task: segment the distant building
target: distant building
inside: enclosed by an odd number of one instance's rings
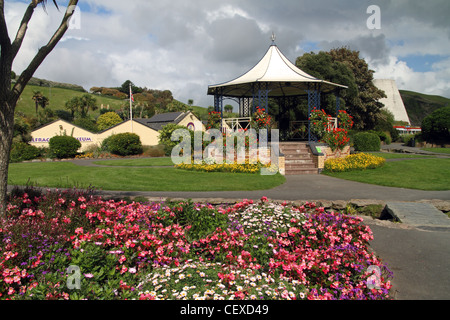
[[[100,145],[104,139],[114,134],[132,132],[138,135],[143,145],[157,145],[159,138],[159,132],[166,124],[173,123],[182,126],[194,131],[198,130],[205,131],[205,126],[191,111],[186,112],[175,112],[155,115],[154,117],[147,119],[139,119],[127,120],[103,131],[98,133],[94,133],[63,120],[60,119],[45,125],[35,130],[31,133],[32,139],[31,144],[38,147],[48,147],[49,140],[53,137],[59,135],[66,135],[73,136],[82,143],[81,152],[92,145]]]
[[[384,104],[385,108],[393,114],[396,121],[401,121],[405,122],[410,125],[411,124],[405,107],[401,96],[396,84],[395,80],[387,79],[374,79],[373,82],[375,86],[386,93],[387,98],[380,99],[379,101]]]
[[[418,133],[422,131],[420,127],[402,126],[393,126],[399,133],[400,135],[409,134],[414,134]]]

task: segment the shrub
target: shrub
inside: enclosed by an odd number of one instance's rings
[[[178,129],[187,129],[186,127],[177,125],[172,123],[170,123],[166,125],[158,132],[160,133],[159,138],[159,144],[163,145],[164,147],[165,155],[170,156],[173,148],[181,142],[177,141],[172,141],[171,138],[173,132]],[[193,133],[191,130],[191,143],[193,143]]]
[[[379,136],[381,142],[383,142],[388,145],[391,144],[392,140],[389,132],[377,131],[370,131],[368,132],[373,133]]]
[[[97,120],[97,127],[99,131],[102,131],[122,122],[122,120],[120,116],[115,112],[108,112],[99,116]]]
[[[22,142],[15,142],[17,143],[13,143],[11,150],[10,157],[10,162],[18,162],[36,159],[37,158],[41,156],[41,150],[38,148],[29,144]]]
[[[379,136],[376,134],[368,132],[358,132],[360,133],[355,134],[353,139],[354,141],[354,145],[355,151],[359,151],[363,152],[368,151],[379,151],[380,149],[381,142]]]
[[[209,129],[214,129],[212,128],[219,129],[220,129],[222,124],[221,123],[221,119],[222,117],[220,112],[214,111],[210,111],[209,113],[208,111],[208,116],[206,128]]]
[[[258,133],[260,129],[265,129],[270,130],[272,124],[272,120],[270,115],[266,112],[264,108],[256,107],[256,111],[253,115],[251,123],[251,127],[255,129]]]
[[[413,146],[413,143],[415,136],[414,134],[405,134],[401,136],[401,140],[404,145],[407,146]]]
[[[324,170],[328,172],[343,172],[357,170],[374,169],[383,166],[385,163],[385,159],[381,157],[376,156],[364,153],[359,153],[348,156],[344,158],[339,158],[326,160],[324,166]]]
[[[72,158],[78,153],[78,149],[81,147],[81,143],[75,137],[64,135],[56,136],[52,137],[49,141],[49,145],[50,151],[52,156],[60,159],[67,158]]]
[[[161,157],[165,156],[164,146],[160,145],[155,145],[157,146],[143,146],[143,153],[145,156],[154,157]]]
[[[96,123],[92,120],[87,118],[79,118],[73,121],[74,126],[75,125],[82,128],[94,133],[99,131],[98,130]]]
[[[423,120],[422,125],[422,133],[423,139],[427,141],[438,142],[450,142],[450,106],[448,107],[443,107],[433,112]]]
[[[109,137],[104,140],[102,144],[102,149],[111,153],[122,156],[142,154],[143,150],[142,144],[138,135],[133,133],[119,133],[121,134],[116,134]]]

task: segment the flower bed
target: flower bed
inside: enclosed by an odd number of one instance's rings
[[[76,191],[62,193],[29,191],[15,192],[8,206],[8,218],[0,222],[0,246],[3,254],[0,258],[0,299],[385,299],[389,298],[390,272],[368,248],[368,243],[373,237],[370,228],[362,224],[362,219],[335,212],[327,212],[311,203],[298,206],[270,203],[264,197],[257,203],[246,200],[234,205],[214,207],[208,204],[197,204],[189,201],[173,203],[128,203],[121,201],[106,200]],[[371,276],[369,266],[376,266],[383,271],[376,288],[368,289]]]
[[[324,170],[328,172],[342,172],[356,170],[374,169],[382,166],[386,163],[384,158],[364,153],[356,153],[348,156],[344,158],[337,158],[326,160],[324,164]]]
[[[187,164],[184,163],[174,166],[179,169],[198,171],[209,172],[220,172],[243,173],[260,173],[261,168],[269,168],[271,164],[265,165],[259,162],[253,164],[248,161],[242,164],[236,163],[231,164],[225,163],[210,163],[207,161],[202,161],[202,163],[196,164],[195,163]]]

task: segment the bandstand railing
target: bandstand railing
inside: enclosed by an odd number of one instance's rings
[[[228,131],[234,131],[245,130],[250,129],[251,125],[251,117],[242,117],[240,118],[228,118],[222,119],[222,130],[223,132]]]

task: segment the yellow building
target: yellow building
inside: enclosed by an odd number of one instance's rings
[[[48,147],[49,140],[53,137],[59,135],[67,135],[72,136],[79,140],[82,146],[80,152],[92,145],[101,145],[102,141],[108,137],[114,134],[130,132],[138,135],[143,145],[153,146],[158,144],[159,136],[159,132],[166,124],[173,123],[194,130],[198,130],[205,131],[205,127],[202,123],[191,111],[187,112],[176,112],[160,114],[148,119],[138,119],[128,120],[98,133],[94,133],[65,121],[60,119],[36,129],[31,134],[32,140],[29,144],[39,147]]]

